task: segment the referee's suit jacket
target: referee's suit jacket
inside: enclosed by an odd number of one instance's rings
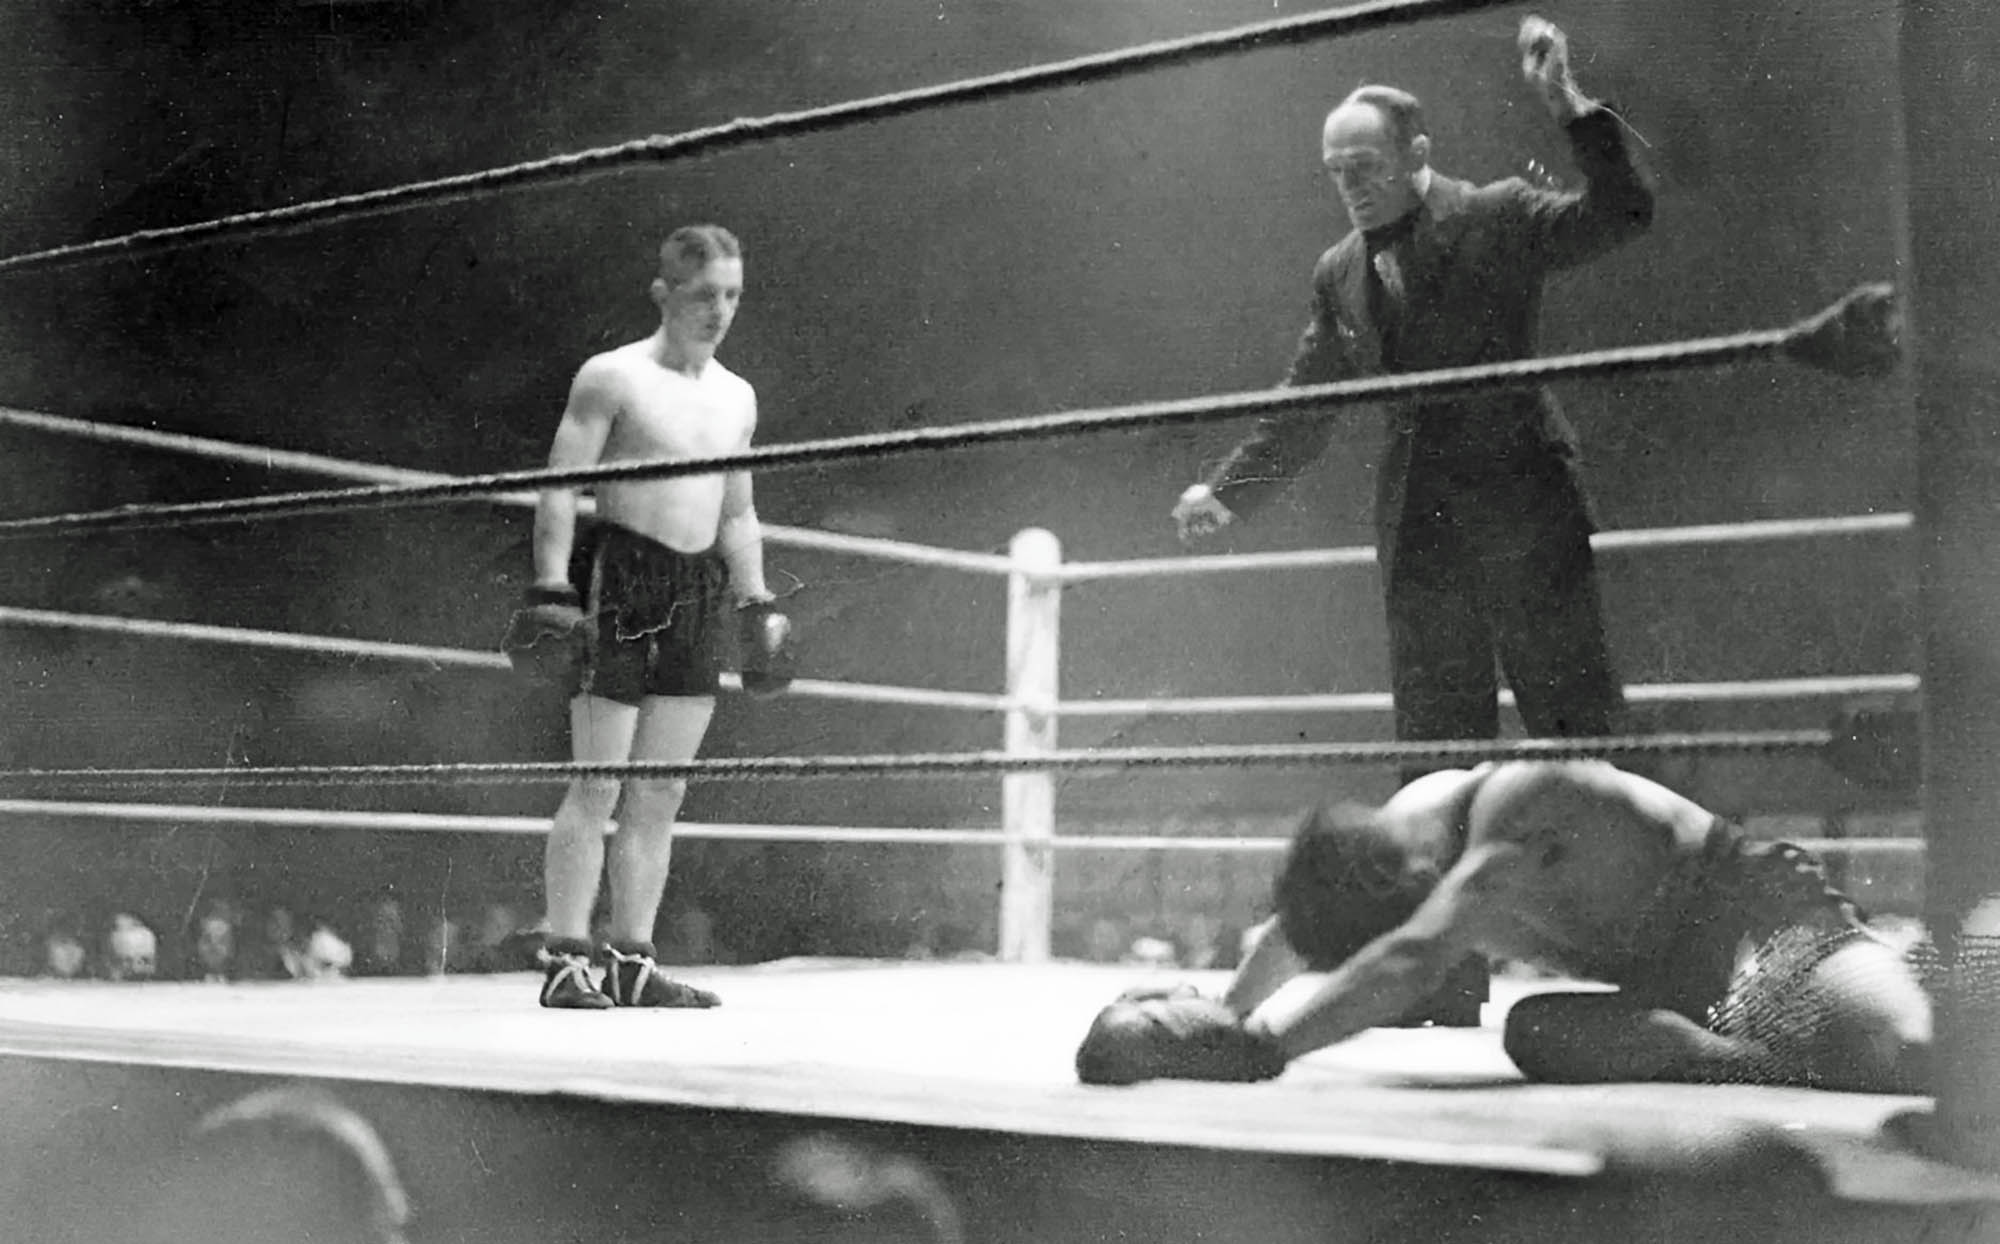
[[[1396,247],[1406,290],[1388,358],[1383,335],[1369,312],[1370,257],[1362,233],[1352,231],[1322,255],[1315,268],[1312,312],[1285,383],[1297,387],[1377,374],[1479,364],[1534,356],[1544,281],[1552,272],[1586,262],[1646,231],[1653,217],[1653,189],[1627,153],[1618,118],[1599,106],[1568,122],[1566,129],[1584,187],[1561,191],[1515,178],[1480,187],[1434,173],[1408,237]],[[1407,402],[1392,406],[1377,478],[1375,522],[1383,579],[1393,577],[1405,507],[1470,485],[1488,508],[1475,527],[1499,557],[1526,546],[1552,521],[1589,521],[1587,500],[1575,470],[1575,435],[1551,394],[1537,388],[1450,399]],[[1254,512],[1312,465],[1326,448],[1339,415],[1269,417],[1206,478],[1220,501],[1240,516]]]

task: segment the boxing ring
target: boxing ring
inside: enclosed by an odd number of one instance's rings
[[[1276,838],[1060,833],[1059,775],[1200,766],[1298,767],[1498,758],[1823,752],[1830,730],[1736,731],[1594,739],[1064,749],[1066,718],[1384,714],[1389,696],[1364,690],[1281,696],[1062,698],[1063,593],[1079,583],[1302,570],[1367,573],[1370,548],[1068,563],[1055,532],[1023,530],[1003,556],[766,524],[766,544],[1006,581],[1006,659],[996,693],[801,678],[792,697],[999,718],[997,746],[985,752],[708,759],[677,765],[489,764],[0,770],[0,816],[57,819],[463,833],[540,834],[547,820],[104,798],[120,786],[323,788],[450,782],[555,785],[586,774],[731,782],[946,774],[999,779],[1000,824],[969,829],[685,823],[683,838],[992,847],[1003,859],[997,964],[787,963],[698,971],[730,1000],[718,1013],[591,1021],[530,1008],[520,978],[344,983],[327,992],[258,986],[0,984],[0,1077],[29,1110],[152,1108],[271,1078],[333,1081],[391,1124],[483,1135],[509,1121],[513,1148],[479,1158],[497,1182],[531,1161],[520,1123],[594,1133],[587,1151],[612,1164],[643,1136],[680,1162],[748,1178],[727,1160],[762,1137],[842,1123],[877,1141],[919,1146],[989,1225],[1024,1199],[1063,1200],[1063,1213],[1170,1238],[1327,1238],[1291,1205],[1336,1204],[1353,1239],[1408,1229],[1415,1203],[1462,1238],[1598,1238],[1643,1223],[1661,1238],[1936,1239],[1938,1220],[1886,1207],[2000,1203],[1988,1012],[1948,998],[1939,1019],[1944,1072],[1934,1107],[1924,1100],[1737,1087],[1524,1085],[1499,1049],[1497,1017],[1532,985],[1500,981],[1482,1029],[1377,1032],[1305,1059],[1269,1086],[1162,1084],[1106,1092],[1076,1085],[1068,1060],[1092,1013],[1134,970],[1050,963],[1056,870],[1067,853],[1092,851],[1275,852]],[[1986,934],[1982,904],[2000,888],[1992,821],[2000,795],[1988,758],[2000,752],[2000,571],[2000,469],[1983,398],[2000,390],[1975,356],[1983,285],[1938,225],[1950,206],[1916,193],[1906,286],[1869,286],[1797,323],[1723,337],[1275,392],[1235,394],[762,447],[729,457],[458,477],[5,409],[0,427],[275,468],[352,487],[0,520],[0,541],[455,503],[533,506],[533,487],[790,467],[1282,412],[1336,413],[1387,397],[1573,378],[1782,362],[1877,378],[1903,359],[1922,427],[1917,511],[1601,532],[1595,547],[1618,557],[1670,548],[1882,538],[1915,543],[1924,569],[1925,666],[1920,670],[1626,687],[1630,704],[1804,703],[1883,695],[1920,701],[1925,721],[1925,839],[1831,839],[1819,851],[1925,852],[1931,926]],[[1484,8],[1491,0],[1397,0],[466,176],[1,259],[0,277],[314,228],[326,223],[546,185],[942,106]],[[507,673],[498,652],[0,606],[0,625]],[[2000,31],[1991,14],[1965,1],[1910,9],[1905,74],[1968,61],[1967,25]],[[1152,1203],[1176,1179],[1226,1182],[1223,1208]],[[1065,1172],[1055,1192],[1008,1163],[1031,1148]],[[1912,187],[1948,158],[1911,131]]]
[[[1056,772],[1033,767],[1060,751],[1060,723],[1066,719],[1299,714],[1380,716],[1393,707],[1386,691],[1235,696],[1061,699],[1061,599],[1070,585],[1142,579],[1317,570],[1366,573],[1375,565],[1372,547],[1064,563],[1056,535],[1036,528],[1018,533],[1005,556],[771,524],[765,532],[769,544],[903,566],[923,566],[1006,580],[1004,690],[985,692],[810,679],[797,680],[788,695],[846,703],[977,714],[1003,719],[993,763],[1003,768],[1000,825],[989,828],[910,828],[682,823],[675,832],[682,838],[868,844],[984,845],[998,848],[1003,858],[997,955],[1005,962],[1045,962],[1050,954],[1056,852],[1087,850],[1277,853],[1286,840],[1272,837],[1059,833]],[[428,667],[512,672],[501,653],[0,606],[0,625],[295,652]],[[0,798],[0,815],[176,823],[426,832],[544,834],[548,819]],[[0,407],[0,427],[285,469],[334,479],[404,486],[445,482],[436,474],[294,453],[270,455],[254,446],[93,423]],[[1883,537],[1907,539],[1914,521],[1908,513],[1883,513],[1602,532],[1592,540],[1598,552],[1637,555],[1654,550]],[[1625,696],[1632,705],[1764,703],[1914,696],[1920,687],[1914,674],[1880,674],[1630,685]],[[1919,839],[1842,837],[1804,843],[1825,854],[1920,852]],[[532,495],[508,492],[495,499],[506,506],[533,507]],[[1242,759],[1283,761],[1286,750],[1251,749]],[[1688,739],[1686,745],[1726,749],[1729,741]],[[732,673],[724,686],[741,691]]]

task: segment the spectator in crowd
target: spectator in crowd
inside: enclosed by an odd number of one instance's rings
[[[1125,965],[1146,968],[1173,968],[1181,966],[1179,949],[1172,938],[1153,936],[1140,936],[1133,941],[1121,960]]]
[[[226,982],[235,978],[236,932],[234,922],[224,909],[212,909],[197,920],[193,934],[191,955],[194,978],[208,982]]]
[[[244,977],[255,980],[288,980],[301,978],[305,973],[303,949],[297,938],[295,918],[290,908],[280,904],[275,904],[266,910],[261,930],[261,936],[245,956]]]
[[[43,942],[42,974],[50,978],[70,980],[82,978],[89,968],[89,955],[75,921],[65,917],[60,917],[52,922]]]
[[[510,971],[511,965],[508,958],[509,940],[521,922],[520,912],[512,903],[496,900],[486,904],[481,912],[478,930],[469,940],[464,970],[483,973]]]
[[[405,930],[403,907],[393,895],[382,895],[370,906],[364,933],[354,967],[355,974],[363,976],[391,976],[411,973],[414,968],[405,952]]]
[[[105,937],[103,968],[106,979],[117,981],[133,981],[152,980],[158,973],[158,939],[153,930],[137,917],[122,911],[112,918]]]
[[[300,979],[311,980],[324,980],[345,978],[351,968],[354,956],[351,946],[335,929],[324,923],[318,923],[304,943],[299,957]]]
[[[116,616],[132,618],[158,617],[169,604],[170,593],[163,583],[136,571],[124,570],[112,574],[96,583],[88,594],[88,604],[96,612]]]

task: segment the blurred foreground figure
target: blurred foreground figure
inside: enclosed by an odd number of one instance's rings
[[[170,1158],[154,1204],[141,1208],[135,1230],[125,1237],[151,1244],[403,1244],[410,1209],[390,1154],[371,1125],[357,1113],[318,1092],[287,1088],[256,1093],[215,1111],[201,1121],[182,1152]]]

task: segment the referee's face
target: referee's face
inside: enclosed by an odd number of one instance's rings
[[[1395,221],[1418,206],[1414,175],[1424,166],[1421,152],[1399,143],[1384,113],[1369,104],[1349,104],[1335,110],[1328,118],[1323,132],[1322,163],[1354,226],[1367,231]]]

